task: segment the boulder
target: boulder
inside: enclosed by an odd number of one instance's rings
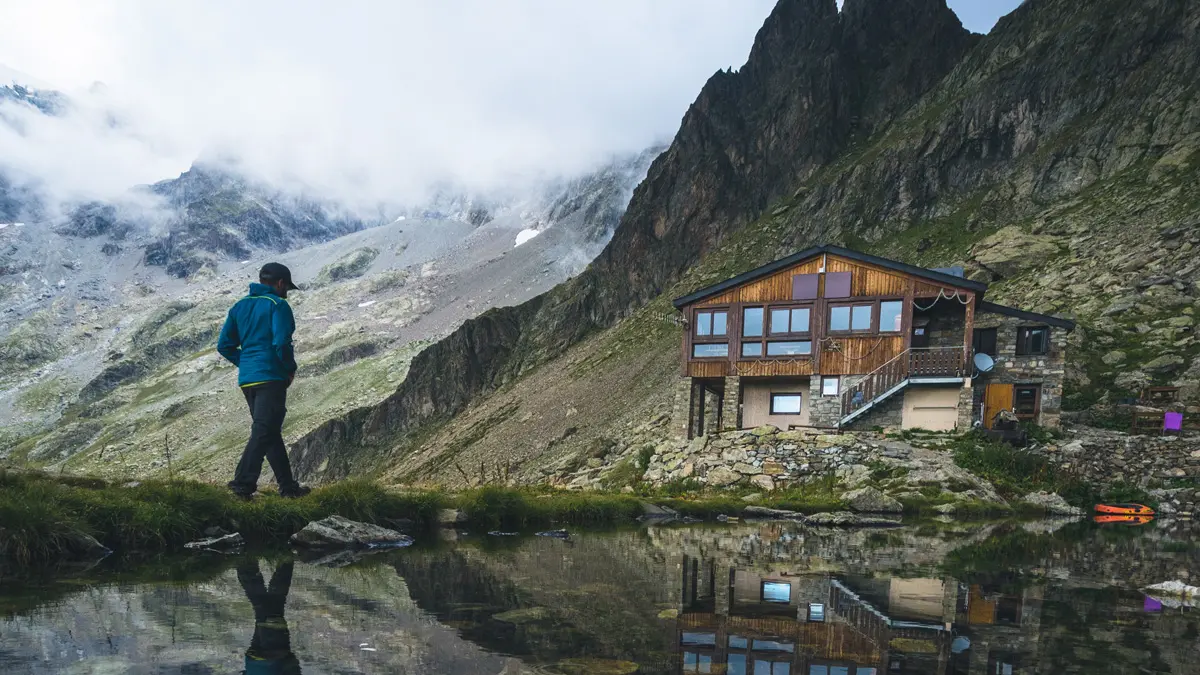
[[[759,469],[751,464],[743,462],[733,465],[733,471],[745,475],[754,475],[760,473]]]
[[[1185,359],[1179,355],[1168,354],[1156,358],[1147,363],[1143,364],[1142,370],[1153,373],[1169,373],[1174,372],[1182,368],[1186,363]]]
[[[642,502],[643,514],[643,518],[650,519],[661,519],[676,518],[679,516],[678,512],[668,507],[656,505],[648,502]]]
[[[318,521],[311,522],[291,537],[291,542],[296,545],[313,548],[354,548],[399,547],[412,545],[412,538],[396,531],[370,524],[351,520],[340,516],[334,515]]]
[[[849,512],[842,511],[840,512],[827,512],[814,514],[805,518],[805,523],[814,526],[839,527],[893,527],[901,525],[900,520],[875,516],[864,516]]]
[[[468,522],[468,515],[460,509],[443,509],[439,511],[438,519],[438,523],[443,526],[451,527]]]
[[[797,512],[754,505],[743,508],[743,516],[749,517],[800,520],[804,520],[804,515]]]
[[[728,467],[720,466],[709,471],[707,477],[707,484],[717,487],[726,487],[737,483],[744,478],[741,474],[730,469]]]
[[[184,544],[184,549],[195,550],[208,550],[224,552],[240,549],[244,544],[244,540],[240,533],[234,533],[195,541]]]
[[[971,261],[976,265],[1005,278],[1014,276],[1024,270],[1038,266],[1061,254],[1063,242],[1057,237],[1046,235],[1037,235],[1029,233],[1016,226],[1008,226],[975,244],[971,253]]]
[[[764,474],[754,475],[750,480],[750,483],[754,486],[766,491],[773,491],[776,486],[772,476]]]
[[[868,486],[847,493],[843,496],[843,500],[851,511],[862,513],[902,513],[903,505],[897,500],[883,493],[878,489]]]
[[[1068,516],[1081,516],[1085,515],[1084,510],[1070,505],[1059,494],[1041,491],[1029,493],[1021,499],[1026,503],[1043,508],[1048,514]]]

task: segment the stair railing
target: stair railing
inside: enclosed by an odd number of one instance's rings
[[[964,373],[964,348],[960,345],[951,347],[909,348],[867,374],[855,384],[844,390],[841,399],[841,418],[845,417],[871,404],[878,398],[912,376],[941,376],[962,377]]]

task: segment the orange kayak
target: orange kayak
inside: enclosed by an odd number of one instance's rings
[[[1151,516],[1155,515],[1155,511],[1149,507],[1141,504],[1123,503],[1118,504],[1099,504],[1095,505],[1095,511],[1101,514],[1122,515]]]
[[[1154,516],[1144,515],[1145,516],[1129,515],[1095,515],[1094,522],[1100,524],[1113,524],[1144,525],[1154,520]]]

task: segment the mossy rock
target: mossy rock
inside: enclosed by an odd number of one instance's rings
[[[640,671],[638,664],[628,661],[591,658],[573,658],[560,661],[555,665],[554,670],[563,675],[631,675]]]
[[[545,621],[551,618],[549,610],[544,607],[530,607],[507,611],[492,616],[492,618],[500,622],[520,625]]]
[[[362,276],[378,256],[380,252],[377,248],[364,247],[355,250],[322,268],[314,282],[314,286],[323,286],[339,281]]]

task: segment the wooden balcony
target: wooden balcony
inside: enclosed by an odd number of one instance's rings
[[[913,379],[962,378],[967,376],[966,348],[960,345],[947,347],[914,348],[906,350],[867,375],[856,384],[845,389],[842,395],[842,417],[844,422],[850,416],[896,393]]]

